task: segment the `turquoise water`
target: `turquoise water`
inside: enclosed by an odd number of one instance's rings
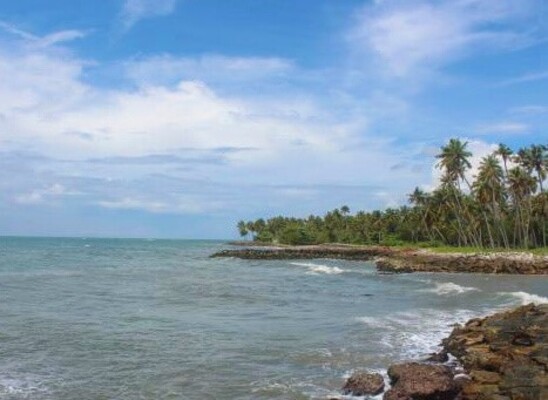
[[[359,368],[382,370],[395,360],[419,358],[432,351],[454,323],[501,308],[530,301],[547,301],[548,281],[545,277],[433,274],[380,275],[370,263],[326,260],[300,261],[252,261],[207,258],[211,253],[225,247],[219,242],[195,241],[96,239],[40,239],[0,238],[0,399],[201,399],[214,398],[237,399],[323,399],[337,392],[347,375]]]

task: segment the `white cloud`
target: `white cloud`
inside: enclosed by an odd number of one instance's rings
[[[548,106],[540,105],[524,105],[526,106],[515,107],[509,110],[510,113],[516,114],[531,115],[544,114],[548,113]]]
[[[505,121],[507,122],[500,122],[488,124],[480,125],[475,129],[476,133],[481,134],[521,134],[529,132],[529,126],[523,123],[517,122]]]
[[[510,49],[530,44],[533,40],[525,29],[517,31],[514,25],[511,29],[506,23],[520,21],[539,3],[535,0],[529,0],[517,2],[510,0],[457,0],[445,1],[412,0],[408,1],[383,1],[364,8],[358,16],[358,21],[350,35],[351,45],[375,57],[382,70],[392,76],[403,78],[415,78],[480,50],[493,50]]]
[[[39,47],[45,47],[82,38],[86,36],[86,32],[79,30],[64,30],[51,33],[44,36],[39,36],[23,30],[3,21],[0,21],[0,28],[6,32],[25,40],[29,44]]]
[[[147,82],[148,66],[132,66],[140,70],[135,75],[137,89],[107,89],[88,84],[82,79],[88,62],[75,57],[52,39],[50,47],[7,46],[0,51],[0,76],[10,76],[10,80],[0,80],[0,145],[3,151],[14,156],[2,177],[5,196],[21,204],[37,203],[48,204],[49,200],[68,201],[67,193],[57,195],[44,189],[56,183],[82,194],[70,201],[113,209],[139,209],[156,213],[201,213],[241,208],[247,193],[268,203],[268,192],[282,204],[290,204],[297,195],[306,195],[291,189],[240,193],[243,187],[255,187],[262,184],[287,186],[349,184],[360,182],[382,186],[389,182],[394,194],[407,186],[412,172],[401,171],[395,176],[383,166],[395,164],[408,149],[397,150],[389,137],[373,138],[367,135],[368,120],[360,113],[352,111],[352,101],[347,98],[337,107],[337,97],[329,97],[329,105],[324,105],[324,94],[301,94],[297,91],[257,93],[234,90],[227,92],[195,78],[204,69],[219,69],[221,75],[240,74],[241,78],[262,81],[296,68],[291,62],[274,58],[234,58],[219,56],[206,56],[193,59],[160,58],[150,61],[156,66],[165,62],[167,69],[180,66],[186,72],[175,83]],[[190,150],[196,162],[187,162]],[[318,192],[312,189],[306,192],[311,196]],[[223,192],[217,192],[221,179]]]
[[[80,194],[77,192],[68,191],[62,184],[56,183],[46,188],[32,190],[32,191],[28,193],[24,193],[19,195],[14,198],[15,202],[21,204],[39,204],[60,196]]]
[[[409,144],[409,139],[399,142],[379,127],[371,135],[369,113],[395,120],[394,115],[410,113],[408,104],[384,91],[370,91],[365,101],[334,90],[341,76],[313,91],[290,90],[254,92],[245,89],[253,82],[268,82],[279,77],[308,74],[290,61],[281,58],[233,57],[218,55],[180,58],[166,55],[124,62],[123,71],[137,84],[130,88],[108,89],[88,83],[83,78],[88,62],[76,58],[60,42],[71,34],[52,36],[49,46],[9,46],[0,50],[0,76],[10,76],[10,80],[0,80],[0,146],[5,152],[13,154],[32,153],[43,157],[31,163],[30,156],[22,156],[13,163],[27,166],[23,169],[12,165],[13,176],[4,173],[2,187],[18,203],[47,203],[51,200],[68,201],[68,192],[56,194],[44,190],[57,183],[80,194],[75,201],[110,209],[143,210],[147,212],[185,214],[228,212],[271,204],[285,210],[297,203],[308,214],[313,204],[322,204],[320,211],[343,204],[343,198],[357,199],[353,208],[392,206],[417,183],[430,181],[429,160],[418,166],[416,156],[420,151]],[[237,82],[229,91],[220,82]],[[355,188],[351,185],[366,182],[368,187]],[[397,164],[403,166],[394,171],[387,167]],[[155,80],[154,71],[165,78]],[[383,192],[383,196],[370,196],[376,192]],[[193,162],[188,162],[191,151]]]
[[[513,78],[505,80],[499,83],[498,86],[506,86],[518,84],[523,83],[535,82],[540,80],[544,80],[548,79],[548,70],[544,71],[529,73]]]
[[[169,15],[174,11],[177,4],[177,0],[125,0],[121,14],[124,27],[125,30],[129,29],[138,22],[143,19],[148,18]]]
[[[99,206],[110,209],[137,210],[144,210],[152,213],[191,214],[196,214],[206,212],[210,212],[214,210],[216,205],[214,202],[203,201],[206,199],[194,198],[179,198],[175,201],[167,202],[155,200],[150,200],[139,198],[124,197],[119,199],[111,200],[103,200],[96,202]]]
[[[129,61],[124,64],[125,74],[139,85],[168,84],[191,78],[207,81],[211,80],[224,82],[231,81],[248,81],[276,77],[284,77],[291,72],[295,72],[295,67],[291,61],[274,57],[265,58],[255,57],[229,57],[221,55],[206,55],[193,58],[187,57],[176,57],[165,54]]]
[[[85,32],[78,30],[63,30],[49,34],[41,38],[38,42],[39,45],[44,47],[53,45],[82,38],[86,36]]]

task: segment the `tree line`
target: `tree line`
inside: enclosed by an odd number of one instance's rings
[[[442,171],[440,183],[433,191],[427,192],[417,187],[408,197],[410,205],[368,212],[360,211],[352,215],[346,205],[328,212],[323,217],[312,215],[306,218],[277,217],[238,222],[237,227],[241,236],[268,243],[303,244],[336,243],[398,245],[409,243],[416,243],[428,245],[472,246],[479,248],[530,248],[547,246],[548,194],[544,188],[548,170],[548,146],[543,144],[524,147],[515,152],[503,143],[496,150],[482,159],[475,175],[470,181],[467,173],[472,167],[470,160],[472,156],[467,142],[452,138],[438,153],[436,167]]]

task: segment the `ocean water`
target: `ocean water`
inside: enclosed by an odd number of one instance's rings
[[[500,309],[532,301],[548,302],[548,277],[439,274],[381,275],[371,263],[327,260],[299,261],[248,261],[233,259],[209,259],[210,254],[224,247],[222,242],[162,240],[0,238],[0,399],[252,399],[322,399],[337,394],[346,377],[358,368],[382,372],[391,362],[407,359],[418,359],[437,349],[440,339],[449,333],[453,324]]]

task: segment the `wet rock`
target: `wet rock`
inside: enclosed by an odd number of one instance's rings
[[[501,378],[500,374],[494,372],[483,370],[474,370],[470,372],[470,376],[473,381],[483,384],[496,384],[500,382]]]
[[[432,400],[451,400],[455,398],[459,391],[459,386],[454,382],[452,369],[443,365],[437,365],[413,363],[405,363],[393,365],[388,369],[388,374],[391,380],[392,388],[386,392],[383,398],[385,400],[400,400],[409,399]]]
[[[404,260],[398,258],[388,257],[379,257],[374,260],[378,270],[383,272],[398,273],[410,273],[415,272],[411,265],[407,264]]]
[[[387,391],[383,396],[383,400],[414,400],[410,396],[402,391],[392,388]]]
[[[512,340],[512,344],[518,346],[533,346],[534,344],[534,340],[530,335],[525,332],[517,332]]]
[[[346,394],[351,394],[356,396],[371,395],[376,395],[381,393],[384,389],[384,381],[383,376],[377,373],[356,372],[347,380],[342,390]]]
[[[447,352],[443,351],[436,353],[431,353],[431,354],[426,360],[426,361],[436,363],[442,363],[447,362],[449,358]]]
[[[462,381],[462,399],[469,400],[535,400],[548,399],[548,378],[546,364],[548,360],[548,304],[538,305],[531,304],[509,311],[495,314],[486,318],[467,323],[464,327],[455,328],[449,337],[443,341],[444,349],[457,357],[471,378],[469,382]]]

